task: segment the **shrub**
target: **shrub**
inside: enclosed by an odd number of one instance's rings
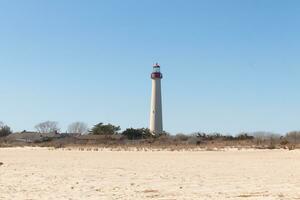
[[[295,148],[295,145],[289,145],[288,148],[290,151],[295,150],[296,146]]]
[[[176,140],[181,141],[188,141],[189,138],[190,137],[184,134],[177,134],[175,137]]]
[[[289,144],[289,141],[285,139],[284,140],[280,142],[280,145],[284,146]]]
[[[129,128],[125,130],[122,134],[123,136],[127,137],[127,139],[131,140],[135,140],[144,139],[148,138],[152,136],[152,134],[151,134],[149,129],[142,128],[140,129]]]
[[[187,139],[188,144],[195,145],[200,145],[202,143],[201,139],[197,138],[195,135],[191,135],[188,139],[188,141]]]
[[[272,150],[275,149],[276,149],[276,148],[275,144],[270,144],[267,148]]]
[[[236,137],[238,140],[253,140],[254,138],[254,136],[250,136],[246,133],[243,133],[239,135]]]

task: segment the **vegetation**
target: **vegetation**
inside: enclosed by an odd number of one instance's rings
[[[35,129],[40,133],[57,133],[61,130],[60,129],[58,125],[58,122],[52,121],[46,121],[41,123],[40,123],[35,126]]]
[[[75,122],[71,124],[70,124],[68,128],[68,133],[77,134],[84,134],[88,133],[88,125],[86,123],[82,122]]]
[[[63,133],[54,135],[44,134],[42,133],[58,133],[60,129],[57,122],[51,121],[46,121],[35,126],[37,133],[24,131],[24,132],[13,134],[9,127],[0,122],[0,146],[29,145],[50,146],[61,147],[79,145],[112,147],[121,146],[145,147],[181,149],[192,148],[216,149],[229,147],[244,148],[250,148],[269,149],[282,148],[292,150],[300,147],[300,132],[296,131],[290,132],[285,135],[280,135],[266,132],[244,133],[236,135],[226,135],[219,133],[208,133],[198,132],[191,134],[186,134],[182,133],[174,135],[174,134],[163,133],[159,135],[152,135],[149,129],[143,128],[136,129],[134,128],[125,129],[122,133],[120,126],[110,124],[98,123],[89,130],[87,125],[83,122],[75,122],[69,125],[67,133],[75,133],[73,134],[69,134]]]
[[[140,129],[129,128],[127,129],[123,132],[122,131],[122,135],[126,137],[127,139],[131,140],[135,140],[146,139],[152,137],[152,135],[149,129],[142,128]]]
[[[5,137],[11,134],[12,134],[11,128],[8,126],[3,124],[5,123],[1,122],[0,123],[0,137]]]
[[[242,133],[236,136],[228,135],[223,135],[219,133],[208,134],[199,132],[200,133],[195,133],[194,135],[199,138],[203,140],[229,140],[253,140],[254,138],[254,136],[251,136],[246,133]]]
[[[300,140],[300,132],[298,131],[294,131],[287,133],[286,137],[287,141],[291,142],[292,143],[297,144]]]
[[[111,124],[107,124],[99,123],[98,124],[94,126],[90,132],[90,134],[95,135],[115,135],[119,133],[117,132],[121,130],[120,126],[116,126]]]

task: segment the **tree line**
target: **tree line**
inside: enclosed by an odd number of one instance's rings
[[[120,135],[124,136],[131,140],[140,139],[145,139],[153,136],[153,134],[151,134],[150,130],[146,128],[137,128],[139,129],[132,128],[128,128],[125,130],[121,132],[121,127],[108,123],[109,124],[99,123],[95,125],[90,129],[89,128],[87,124],[83,122],[74,122],[69,125],[67,130],[64,134],[87,135],[101,135],[105,136]],[[38,124],[34,127],[37,133],[47,134],[51,133],[58,134],[62,134],[61,132],[61,128],[59,127],[59,123],[55,121],[46,121]],[[2,122],[0,122],[0,137],[5,137],[13,133],[13,132],[10,127],[6,125]],[[28,131],[24,130],[23,133],[27,132]]]
[[[125,137],[130,140],[137,140],[142,139],[153,138],[163,136],[173,137],[177,140],[185,141],[190,139],[195,138],[200,141],[206,141],[221,140],[225,141],[242,140],[255,140],[257,144],[259,144],[267,140],[271,142],[274,141],[279,141],[283,144],[288,142],[298,144],[300,141],[300,131],[295,131],[289,132],[283,136],[284,135],[280,135],[266,132],[242,133],[235,136],[229,135],[224,135],[220,133],[212,133],[210,134],[199,132],[191,134],[183,134],[171,135],[167,133],[164,133],[160,135],[153,135],[148,128],[128,128],[121,132],[121,127],[108,123],[109,124],[100,123],[96,124],[90,129],[86,123],[82,122],[74,122],[69,125],[65,134],[90,135],[98,135],[107,136],[120,135]],[[58,122],[54,121],[46,121],[36,125],[34,128],[39,133],[50,133],[61,134],[61,130]],[[13,133],[12,129],[7,125],[0,121],[0,137],[5,137]]]

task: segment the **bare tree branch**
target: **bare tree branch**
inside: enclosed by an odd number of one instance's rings
[[[82,122],[75,122],[71,124],[70,124],[68,128],[68,133],[83,134],[89,133],[88,132],[88,125],[86,123]]]
[[[52,133],[59,132],[60,130],[59,125],[58,127],[58,122],[52,121],[46,121],[41,123],[40,123],[35,126],[35,128],[38,132],[43,133]]]

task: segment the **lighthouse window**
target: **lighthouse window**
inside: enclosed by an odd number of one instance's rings
[[[153,70],[153,72],[160,72],[160,68],[158,67],[154,67]]]

